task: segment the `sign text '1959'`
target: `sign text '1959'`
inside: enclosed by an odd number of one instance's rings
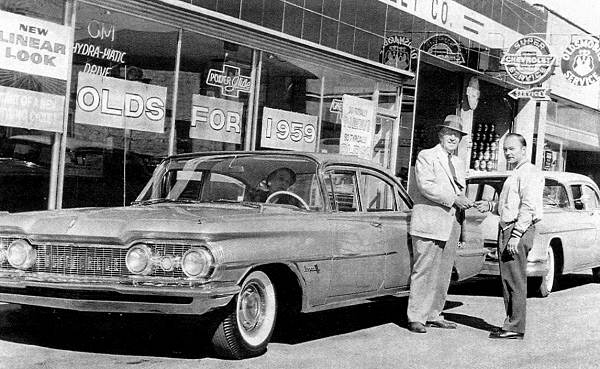
[[[261,144],[266,147],[292,150],[299,151],[313,151],[316,149],[317,127],[317,117],[310,115],[269,108],[264,108],[263,113],[263,122]]]

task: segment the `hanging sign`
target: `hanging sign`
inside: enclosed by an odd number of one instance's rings
[[[461,47],[459,43],[451,37],[445,34],[441,34],[430,37],[421,44],[420,49],[428,53],[453,63],[458,64],[464,64],[465,60],[461,50]]]
[[[520,99],[525,98],[530,99],[536,101],[551,101],[549,94],[550,90],[551,89],[547,88],[535,87],[537,88],[525,89],[515,89],[511,90],[508,94],[511,98],[516,99]]]
[[[0,52],[0,68],[25,73],[66,80],[68,73],[68,66],[69,55],[72,51],[71,44],[71,33],[69,27],[4,11],[0,11]]]
[[[240,92],[247,93],[251,92],[252,82],[251,77],[241,75],[240,68],[225,64],[221,70],[214,69],[210,69],[206,79],[206,83],[211,86],[220,87],[222,96],[226,96],[238,98]]]
[[[506,71],[511,78],[516,81],[523,84],[538,84],[550,77],[554,68],[555,56],[551,54],[548,44],[541,38],[534,36],[526,36],[519,39],[510,46],[508,51],[502,57],[500,63],[505,66]]]
[[[392,66],[404,70],[410,70],[411,60],[418,58],[416,50],[412,48],[412,43],[411,39],[404,36],[393,35],[385,38],[384,42],[379,54],[379,61],[384,64]]]
[[[46,93],[37,92],[15,88],[0,86],[0,125],[5,126],[56,132],[63,132],[63,126],[64,96],[55,95]]]
[[[296,151],[305,151],[314,152],[316,148],[317,127],[318,117],[310,115],[275,109],[264,107],[263,112],[261,138],[261,146],[270,148],[291,150]]]
[[[340,99],[332,99],[329,110],[332,113],[337,114],[341,114],[342,112],[342,105],[343,101]]]
[[[576,86],[588,86],[594,84],[600,80],[600,41],[592,37],[584,37],[573,40],[564,50],[561,59],[561,69],[564,76],[568,81]]]
[[[204,139],[206,140],[239,144],[241,143],[241,128],[244,103],[194,94],[192,96],[192,104],[191,121],[189,133],[190,138]]]
[[[340,154],[356,156],[366,159],[371,160],[373,156],[373,147],[372,143],[375,125],[375,114],[374,103],[370,100],[360,98],[350,95],[343,95],[342,112],[341,120],[342,124],[340,138]]]
[[[75,118],[75,123],[94,125],[159,133],[163,133],[166,109],[165,104],[167,92],[167,88],[165,87],[80,72],[78,72],[78,79]]]

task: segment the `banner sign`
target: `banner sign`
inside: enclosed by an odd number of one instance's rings
[[[66,80],[68,73],[68,66],[69,55],[72,51],[71,43],[71,28],[53,23],[8,12],[0,11],[0,52],[0,68],[25,73]]]
[[[192,97],[192,104],[191,121],[189,133],[189,137],[206,140],[239,144],[241,143],[241,133],[243,109],[244,105],[243,103],[224,99],[193,94]]]
[[[264,107],[263,112],[261,138],[261,145],[265,147],[298,151],[305,151],[314,152],[316,149],[317,127],[318,117],[310,115],[275,109]]]
[[[222,96],[234,97],[238,98],[240,92],[248,93],[251,91],[252,83],[252,79],[248,76],[241,75],[240,68],[233,66],[224,64],[222,70],[210,69],[205,83],[216,87],[220,87]]]
[[[78,72],[78,79],[75,118],[75,123],[94,125],[159,133],[163,133],[166,109],[165,104],[167,91],[165,87],[80,72]]]
[[[527,98],[536,101],[551,101],[549,94],[551,89],[547,88],[541,88],[535,87],[537,88],[525,89],[515,89],[511,90],[508,94],[511,98],[516,99]]]
[[[420,49],[428,53],[453,63],[458,64],[464,64],[465,60],[461,50],[460,44],[450,36],[443,34],[431,36],[421,44]]]
[[[541,38],[534,36],[526,36],[519,39],[510,46],[508,51],[503,56],[500,62],[505,68],[509,76],[514,80],[523,84],[537,84],[542,82],[550,77],[554,69],[555,56],[550,54],[550,49],[547,43]]]
[[[374,132],[375,118],[375,110],[374,103],[370,100],[360,98],[350,95],[343,95],[342,111],[342,115],[341,119],[342,123],[340,139],[340,154],[356,156],[366,159],[371,160],[373,155],[372,141]]]
[[[563,51],[561,59],[561,69],[564,76],[569,82],[578,87],[587,86],[594,84],[600,80],[600,41],[592,37],[584,37],[573,40]]]
[[[63,132],[63,116],[65,97],[57,95],[26,90],[8,87],[0,86],[0,125],[5,126],[56,132]]]

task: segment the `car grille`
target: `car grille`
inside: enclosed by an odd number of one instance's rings
[[[91,245],[87,246],[53,243],[32,244],[37,251],[36,263],[32,268],[32,272],[51,273],[61,275],[71,275],[113,277],[132,275],[126,268],[125,259],[128,249],[98,245]],[[148,244],[155,256],[165,256],[180,257],[192,246],[188,245],[155,244]],[[177,268],[171,271],[166,271],[156,267],[150,276],[173,278],[184,278],[185,276],[181,270]],[[0,238],[0,244],[7,245],[17,238]],[[12,268],[8,262],[4,261],[0,266],[2,268]]]

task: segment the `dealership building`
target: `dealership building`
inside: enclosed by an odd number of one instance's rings
[[[506,169],[500,146],[502,138],[508,131],[525,135],[531,160],[543,170],[569,170],[600,178],[600,114],[600,50],[598,39],[552,10],[519,0],[130,0],[8,0],[0,3],[0,136],[4,170],[0,168],[0,181],[12,183],[0,202],[11,202],[10,211],[81,206],[121,205],[133,201],[159,159],[172,154],[226,150],[289,150],[338,153],[368,158],[393,172],[408,188],[417,151],[437,144],[436,126],[449,114],[460,115],[469,134],[457,151],[469,171],[494,171]],[[354,124],[353,114],[368,118],[370,125]]]

